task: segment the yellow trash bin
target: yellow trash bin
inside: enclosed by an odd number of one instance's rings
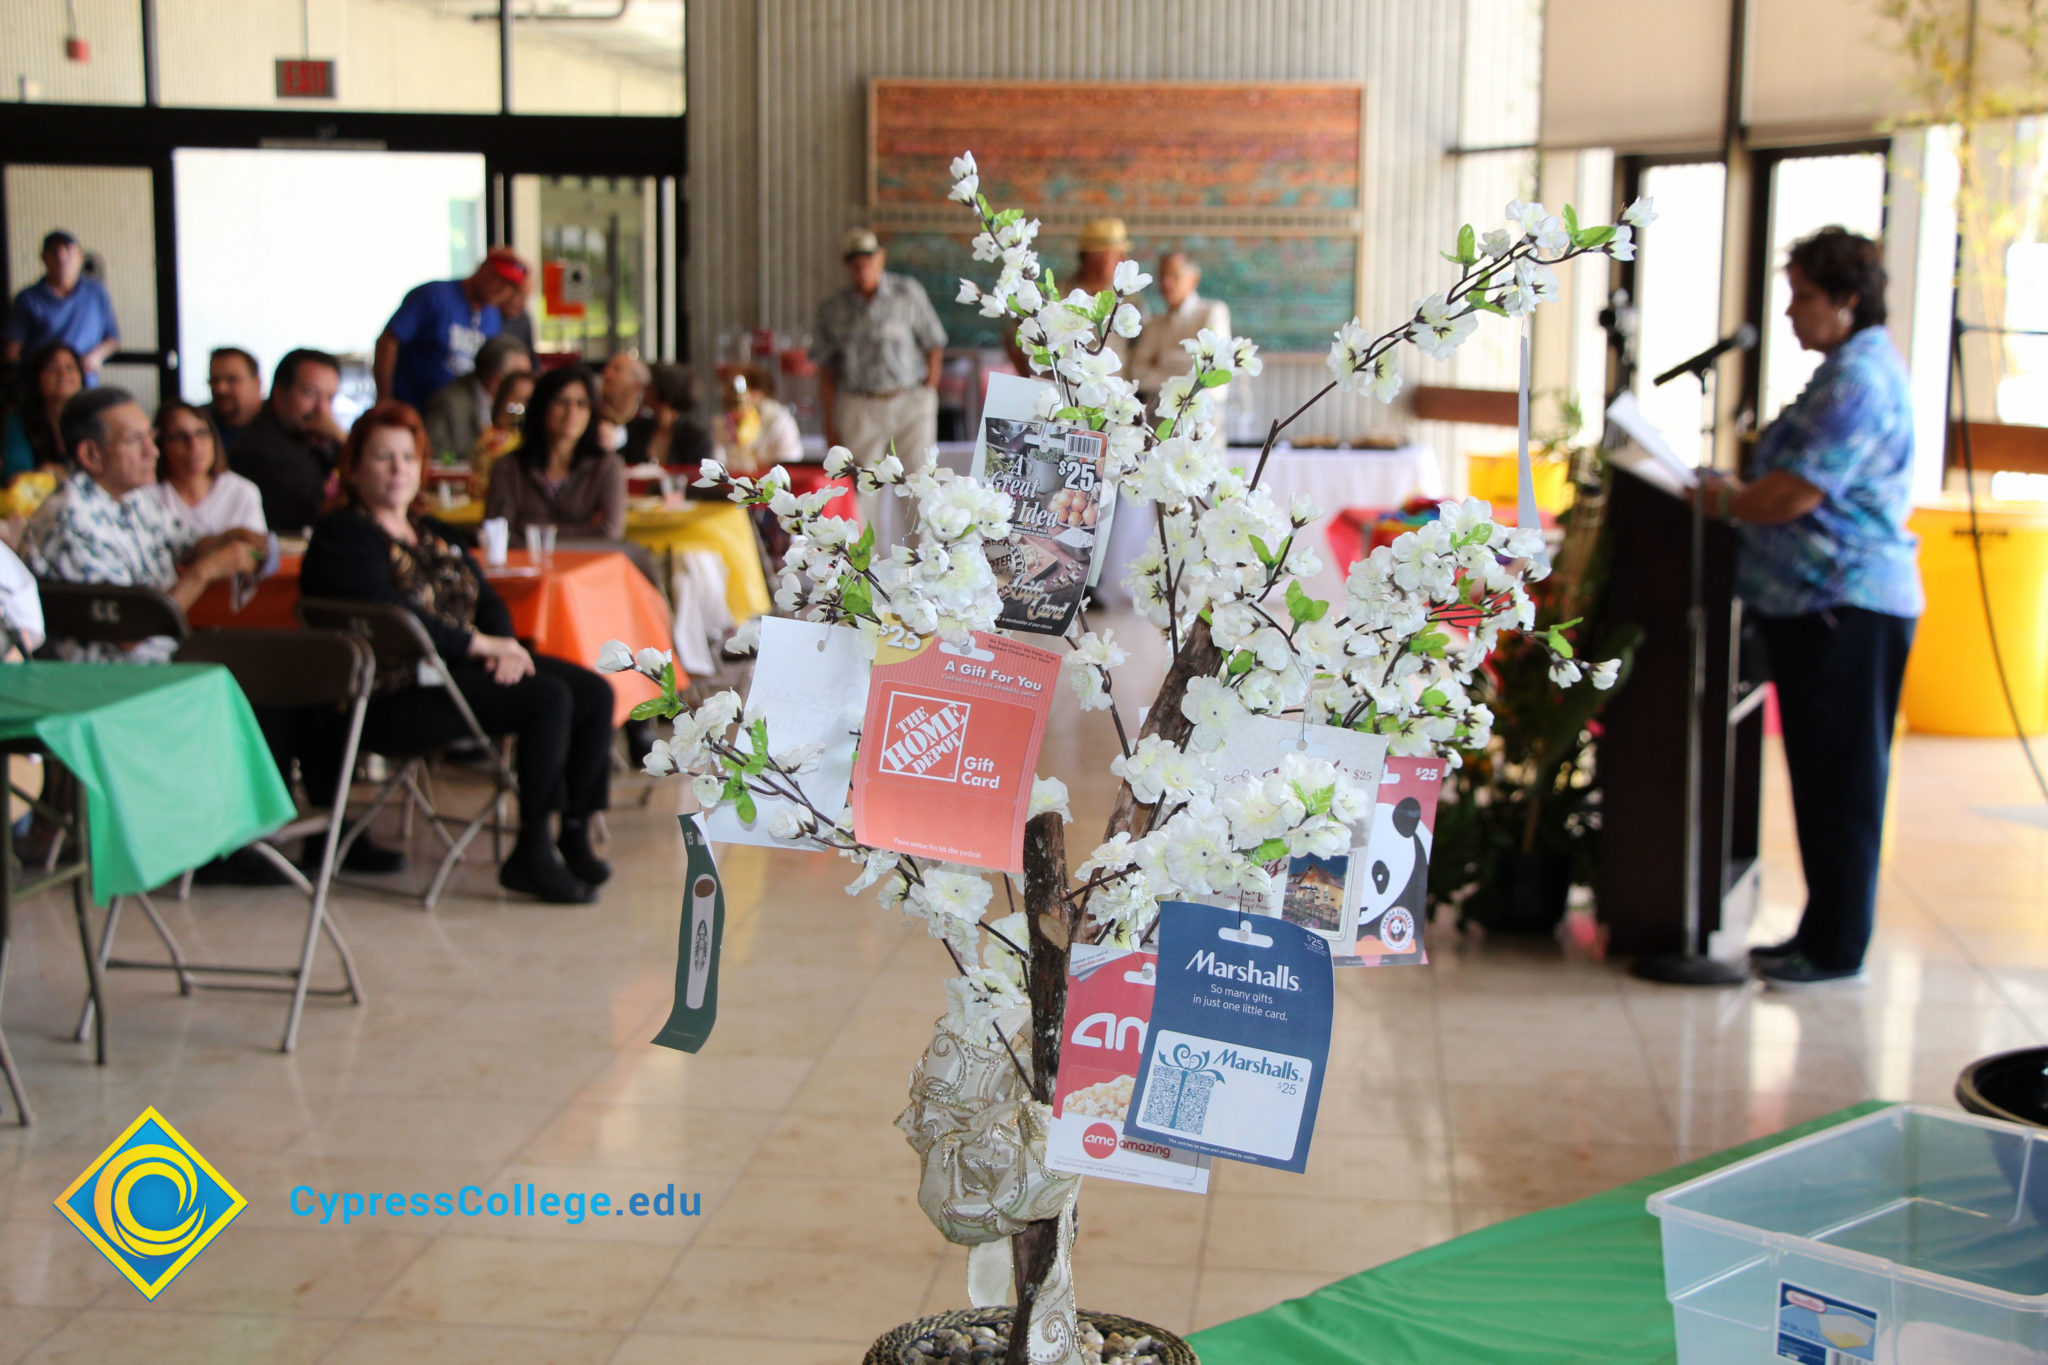
[[[1977,736],[2008,735],[2013,728],[1999,687],[1974,560],[1968,510],[1960,498],[1917,507],[1908,525],[1920,538],[1920,567],[1928,605],[1917,630],[1904,682],[1902,709],[1908,727],[1915,732]],[[2048,730],[2048,504],[1979,503],[1978,523],[1999,648],[2023,728],[2030,735]]]
[[[1504,454],[1472,454],[1467,457],[1468,496],[1484,500],[1495,506],[1514,505],[1519,498],[1519,459],[1511,452]],[[1536,457],[1532,462],[1532,474],[1537,504],[1540,510],[1554,515],[1562,512],[1571,504],[1573,491],[1569,481],[1570,468],[1568,459]]]

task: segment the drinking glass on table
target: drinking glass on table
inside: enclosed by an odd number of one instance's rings
[[[524,528],[529,556],[536,567],[543,567],[551,561],[555,549],[557,529],[554,525],[529,525]]]

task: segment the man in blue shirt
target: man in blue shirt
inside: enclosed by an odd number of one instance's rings
[[[41,246],[45,277],[16,294],[0,345],[0,359],[10,363],[48,341],[62,341],[78,355],[87,387],[98,384],[100,365],[119,348],[119,329],[108,294],[99,280],[83,278],[84,253],[76,236],[60,228],[47,234]]]
[[[428,282],[409,290],[376,343],[373,368],[378,399],[397,398],[422,411],[436,391],[471,371],[478,348],[502,329],[504,313],[523,301],[528,275],[526,265],[507,249],[493,248],[467,279]]]

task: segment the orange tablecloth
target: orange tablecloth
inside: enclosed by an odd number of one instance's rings
[[[532,640],[544,654],[590,667],[605,640],[617,638],[634,648],[669,648],[672,627],[669,609],[659,593],[624,555],[611,551],[558,551],[544,571],[535,571],[525,551],[509,552],[506,568],[486,570],[486,577],[506,602],[519,637]],[[276,574],[262,581],[254,598],[238,614],[230,610],[226,583],[211,585],[187,615],[195,627],[291,628],[297,624],[294,610],[299,594],[300,557],[285,556]],[[623,723],[633,706],[658,694],[653,684],[635,673],[609,675],[616,696],[615,723]]]

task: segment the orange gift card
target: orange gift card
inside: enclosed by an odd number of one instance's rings
[[[976,633],[970,648],[926,638],[913,652],[880,645],[873,671],[853,791],[854,828],[861,843],[917,856],[1013,872],[1022,870],[1022,837],[1038,754],[1061,661],[1058,654],[992,634]]]

